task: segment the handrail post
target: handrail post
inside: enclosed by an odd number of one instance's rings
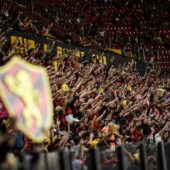
[[[148,170],[147,163],[147,159],[146,150],[146,146],[143,142],[140,146],[140,153],[141,165],[141,169],[144,170]]]
[[[124,149],[125,151],[124,146],[119,146],[117,149],[118,156],[119,164],[119,170],[125,170],[126,169],[125,166],[126,168],[125,163],[125,154]]]
[[[60,169],[63,170],[72,170],[72,164],[70,154],[70,152],[65,150],[62,150],[60,153]]]
[[[95,170],[102,170],[101,165],[101,158],[100,153],[98,148],[91,150],[91,154],[92,164],[92,169]]]
[[[158,165],[159,169],[163,170],[167,170],[166,161],[165,151],[163,142],[159,142],[157,145],[157,151],[158,161]]]

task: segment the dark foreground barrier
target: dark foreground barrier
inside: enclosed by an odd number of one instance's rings
[[[43,153],[39,154],[35,153],[22,153],[19,158],[19,169],[26,170],[170,170],[170,143],[164,144],[161,142],[156,145],[152,144],[144,143],[136,145],[128,145],[117,147],[115,151],[105,149],[97,148],[88,152],[82,156],[74,157],[74,153],[67,151],[54,152],[50,153]]]

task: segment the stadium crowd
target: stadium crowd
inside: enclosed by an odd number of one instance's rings
[[[81,58],[75,57],[75,51],[68,51],[64,56],[56,56],[48,52],[46,54],[38,44],[35,49],[32,49],[27,53],[20,56],[31,63],[43,66],[47,69],[50,81],[54,106],[54,113],[53,124],[50,130],[50,135],[45,139],[43,144],[37,144],[32,142],[14,128],[14,120],[10,119],[1,101],[0,108],[0,150],[5,153],[7,148],[16,154],[20,152],[39,151],[49,152],[59,150],[65,148],[74,153],[74,159],[80,162],[74,162],[76,170],[76,166],[80,166],[78,170],[82,167],[86,169],[85,163],[86,157],[86,153],[92,148],[98,147],[102,150],[108,150],[115,151],[115,148],[120,145],[133,144],[146,140],[151,143],[160,138],[165,142],[170,141],[170,79],[162,77],[159,71],[153,67],[150,72],[146,73],[144,77],[139,76],[136,70],[136,63],[133,59],[127,66],[121,66],[117,69],[112,65],[102,65],[98,62],[94,63],[89,63],[85,57]],[[126,4],[122,7],[117,4],[118,8],[112,9],[111,3],[99,3],[99,1],[82,1],[85,6],[81,7],[81,3],[76,3],[76,10],[70,3],[68,7],[66,2],[61,4],[59,11],[52,8],[47,8],[42,15],[51,18],[58,24],[70,32],[75,33],[82,37],[89,35],[85,38],[94,39],[104,47],[113,47],[118,48],[139,46],[148,48],[152,45],[152,48],[159,47],[166,50],[169,40],[168,19],[169,15],[166,10],[162,9],[158,4],[149,6],[148,12],[143,11],[142,1],[135,5],[130,3]],[[22,16],[22,12],[12,16],[7,7],[1,8],[1,15],[0,22],[4,25],[12,25],[10,29],[15,29],[38,34],[46,37],[53,25],[44,26],[37,24],[38,22]],[[0,65],[3,66],[16,52],[22,46],[17,39],[13,45],[8,44],[5,35],[1,34],[0,39]],[[0,153],[0,161],[2,163],[5,158],[7,165],[11,167],[6,169],[14,168],[15,160],[12,153],[6,157]],[[153,27],[156,15],[155,10],[166,15],[158,15],[157,22],[157,26],[160,27],[158,32],[152,30],[147,35],[148,27]],[[130,21],[134,16],[140,16],[135,20]],[[69,16],[72,16],[69,22],[65,22]],[[165,26],[164,32],[157,33]],[[134,160],[133,156],[129,154],[129,159]],[[119,17],[113,12],[119,13]],[[117,24],[117,28],[112,26]],[[156,36],[161,36],[159,40]],[[94,26],[92,23],[98,23]],[[112,37],[114,34],[117,38]],[[63,10],[66,15],[63,15]],[[90,27],[87,26],[90,22]],[[83,20],[85,18],[90,20]],[[132,27],[136,29],[131,30]],[[152,35],[152,37],[147,36]]]
[[[164,63],[169,61],[170,56],[169,45],[170,37],[169,20],[169,1],[166,0],[162,3],[156,0],[151,2],[145,1],[134,1],[130,0],[126,1],[102,1],[98,0],[88,1],[81,0],[81,1],[70,0],[61,1],[57,0],[48,2],[50,1],[42,0],[44,1],[36,1],[34,8],[34,15],[39,17],[37,18],[30,14],[29,11],[21,10],[22,12],[16,6],[12,6],[11,3],[7,3],[4,7],[4,1],[1,14],[3,13],[3,22],[8,18],[11,27],[12,22],[15,29],[38,34],[45,37],[48,33],[55,35],[57,29],[63,36],[63,41],[69,43],[71,42],[76,45],[87,46],[97,49],[109,50],[114,49],[120,49],[125,56],[143,59],[148,61],[152,58],[154,58],[154,62],[162,62],[162,67],[168,67]],[[14,9],[12,13],[8,13],[9,9]],[[43,24],[40,20],[44,20]]]
[[[161,76],[158,71],[154,69],[143,77],[140,77],[136,71],[135,66],[135,61],[132,61],[129,65],[118,68],[114,68],[112,65],[108,66],[105,66],[98,63],[89,63],[84,57],[80,63],[79,58],[75,57],[75,51],[69,52],[63,56],[51,56],[51,60],[44,60],[45,55],[37,46],[37,48],[22,56],[24,58],[31,63],[45,66],[48,72],[50,80],[53,97],[54,107],[54,117],[50,135],[45,140],[41,147],[34,144],[20,133],[16,131],[13,127],[10,119],[2,104],[1,105],[1,128],[3,136],[9,136],[5,138],[1,136],[0,139],[1,143],[12,135],[16,137],[15,148],[15,152],[36,150],[48,152],[56,150],[68,149],[74,153],[81,153],[81,160],[88,150],[97,146],[104,150],[108,149],[115,151],[116,146],[124,144],[134,144],[146,139],[151,143],[155,142],[155,138],[161,138],[166,142],[168,142],[170,138],[170,124],[169,120],[170,116],[170,80]],[[16,43],[11,46],[6,55],[3,56],[4,65],[16,51],[20,45],[17,40]],[[54,62],[58,61],[58,68],[54,67]]]
[[[132,53],[139,56],[140,52],[145,53],[146,58],[155,57],[159,57],[157,50],[163,51],[163,55],[170,56],[168,48],[169,48],[170,35],[169,14],[169,0],[161,1],[154,0],[152,1],[136,1],[132,0],[118,1],[117,0],[111,1],[94,0],[90,1],[82,0],[78,1],[74,0],[57,1],[51,2],[49,5],[48,1],[44,0],[44,4],[37,1],[38,4],[36,10],[40,12],[42,16],[47,18],[51,20],[62,27],[70,34],[74,34],[79,35],[80,39],[86,39],[91,42],[95,41],[97,43],[102,47],[107,48],[111,48],[122,49],[126,53]],[[167,58],[165,56],[165,61]]]

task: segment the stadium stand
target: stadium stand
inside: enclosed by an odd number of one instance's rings
[[[2,101],[0,103],[0,170],[27,169],[39,169],[84,170],[88,169],[105,170],[127,169],[131,170],[136,169],[167,169],[170,167],[169,163],[170,119],[170,80],[169,76],[170,64],[169,35],[170,37],[169,8],[169,0],[158,1],[112,0],[108,1],[96,0],[59,0],[19,1],[5,1],[0,0],[0,66],[2,67],[16,54],[30,63],[42,66],[46,68],[50,81],[54,110],[54,114],[52,126],[50,130],[50,135],[40,144],[35,143],[14,128],[14,120],[10,119],[6,109]],[[111,54],[118,55],[112,63],[102,65],[99,59],[94,61],[87,54],[77,57],[77,49],[82,49],[100,51],[102,54],[108,52]],[[34,48],[28,48],[32,44],[20,43],[21,35],[25,35],[39,41],[50,42],[48,48],[48,52],[44,50],[44,45],[36,43]],[[52,52],[54,47],[58,42],[70,47],[74,45],[76,49],[62,51],[61,55]],[[143,62],[149,64],[143,77],[138,75],[137,68],[138,62]],[[114,67],[120,56],[129,62],[125,65],[120,65]],[[13,41],[9,34],[15,33],[16,37]]]

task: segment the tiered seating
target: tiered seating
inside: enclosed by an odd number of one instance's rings
[[[94,0],[90,1],[82,0],[64,0],[59,6],[59,2],[55,8],[61,12],[58,13],[59,21],[59,25],[65,28],[68,32],[72,32],[79,35],[81,37],[90,37],[94,38],[101,35],[100,32],[105,32],[104,37],[107,41],[103,43],[103,37],[97,39],[102,46],[109,47],[117,47],[121,48],[125,46],[129,42],[133,44],[137,45],[141,46],[141,42],[147,45],[157,45],[168,42],[170,35],[170,31],[167,27],[165,30],[166,24],[168,21],[169,13],[160,2],[155,1],[154,3],[146,5],[146,4],[139,2],[133,4],[129,1],[128,5],[126,0],[126,5],[117,6],[113,3],[104,3]],[[136,42],[132,43],[132,42],[136,40]]]
[[[85,0],[51,0],[50,3],[46,0],[39,1],[35,1],[38,7],[39,8],[35,8],[35,12],[40,12],[42,16],[44,16],[50,20],[56,23],[55,28],[62,28],[67,36],[69,37],[73,44],[78,44],[82,45],[91,44],[91,48],[99,48],[100,45],[102,49],[105,48],[116,48],[124,50],[128,53],[133,53],[130,55],[134,55],[139,58],[145,59],[148,61],[153,57],[155,62],[165,62],[170,61],[170,54],[168,49],[170,40],[169,17],[168,9],[166,9],[164,5],[167,0],[162,3],[159,1],[154,0],[150,3],[146,4],[139,1],[131,4],[131,1],[121,1],[120,3],[108,2],[93,0],[89,1]],[[41,4],[41,9],[38,5]],[[57,24],[61,27],[56,27]],[[54,31],[54,25],[52,29]]]

